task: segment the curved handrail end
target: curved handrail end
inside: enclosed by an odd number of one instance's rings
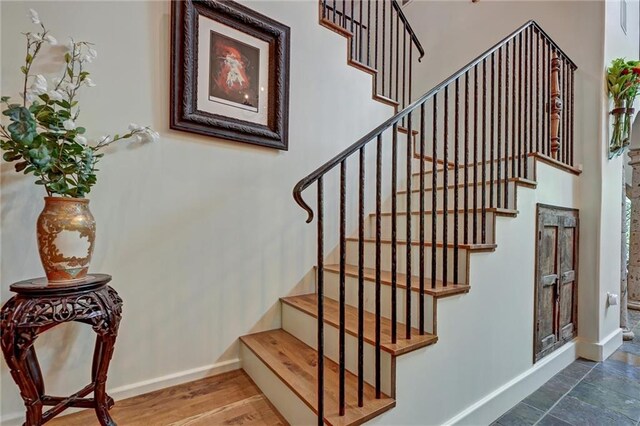
[[[293,191],[293,197],[297,204],[308,213],[308,218],[306,219],[306,223],[310,223],[313,221],[314,215],[313,211],[310,206],[306,203],[302,197],[300,187],[299,189],[297,184]]]

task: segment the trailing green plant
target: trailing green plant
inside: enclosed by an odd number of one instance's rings
[[[614,108],[611,112],[613,117],[613,121],[610,145],[610,158],[620,155],[630,143],[631,133],[631,119],[634,112],[633,108],[633,104],[640,91],[640,61],[628,61],[623,58],[619,58],[612,61],[611,65],[607,70],[607,84],[609,95],[613,99]]]
[[[57,40],[52,36],[41,21],[36,11],[30,9],[31,22],[39,26],[39,31],[25,33],[26,51],[24,62],[20,69],[24,77],[20,103],[14,103],[9,96],[2,96],[0,100],[4,121],[0,126],[0,148],[4,151],[3,158],[9,162],[15,162],[15,171],[36,176],[35,183],[43,186],[49,196],[56,195],[77,198],[85,197],[96,182],[96,166],[104,154],[103,149],[117,141],[145,141],[156,140],[160,137],[152,128],[130,124],[127,133],[103,136],[92,142],[85,137],[86,129],[77,124],[80,112],[77,97],[81,89],[95,86],[86,67],[97,58],[97,53],[90,42],[70,40],[62,51],[64,62],[57,76],[49,78],[45,75],[32,73],[32,67],[41,52],[58,44]]]

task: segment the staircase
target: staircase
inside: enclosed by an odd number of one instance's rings
[[[569,173],[580,174],[573,164],[573,85],[576,66],[534,21],[528,22],[417,100],[410,97],[412,50],[425,54],[396,1],[331,2],[320,0],[320,23],[346,36],[349,42],[349,63],[373,74],[374,98],[397,106],[398,113],[300,181],[294,189],[294,199],[308,214],[308,223],[316,218],[317,234],[316,292],[281,298],[282,328],[240,337],[243,367],[290,424],[351,425],[365,423],[396,405],[396,362],[401,362],[403,355],[438,343],[438,300],[468,293],[473,285],[470,259],[477,254],[496,250],[497,217],[517,217],[519,188],[535,189],[538,164],[544,163]],[[301,194],[315,184],[316,208],[309,206]],[[337,229],[329,225],[333,223],[333,207],[338,207]],[[328,247],[325,242],[337,239],[338,248]]]

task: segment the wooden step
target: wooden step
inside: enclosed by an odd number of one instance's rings
[[[516,184],[531,188],[536,188],[537,182],[530,180],[516,177],[507,179],[507,182]],[[496,185],[500,182],[497,180],[492,181],[477,182],[475,186],[490,185]],[[467,186],[474,186],[474,184],[471,180],[468,184],[462,183],[458,184],[458,188],[463,188]],[[420,191],[419,187],[416,189],[415,184],[412,188],[412,192],[419,193]],[[436,187],[436,191],[440,191],[446,188],[442,185]],[[407,192],[406,188],[397,191],[398,194],[403,194]],[[429,186],[424,189],[425,192],[430,192],[433,188]],[[447,188],[450,189],[454,189],[456,185],[448,185]],[[504,184],[506,180],[501,180],[500,183]]]
[[[395,356],[400,355],[433,344],[437,342],[437,336],[431,334],[419,335],[418,329],[413,328],[413,337],[409,340],[404,338],[405,328],[404,324],[397,323],[397,339],[395,345],[391,341],[392,322],[388,319],[381,316],[381,349]],[[317,306],[318,300],[316,293],[282,298],[281,301],[317,319]],[[324,319],[326,323],[338,328],[340,323],[339,318],[339,302],[324,296]],[[345,328],[346,332],[356,337],[358,336],[358,308],[346,304],[345,309]],[[375,346],[375,314],[364,311],[364,341]]]
[[[439,280],[436,281],[436,286],[432,289],[432,280],[425,277],[425,286],[424,293],[432,296],[436,298],[440,298],[469,292],[470,285],[449,283],[445,286],[443,282]],[[391,286],[392,284],[392,272],[381,270],[381,284]],[[371,282],[375,282],[376,278],[375,268],[364,268],[364,279]],[[345,269],[345,274],[351,277],[358,278],[358,266],[346,264]],[[402,273],[397,273],[397,278],[396,282],[398,288],[406,289],[406,275]],[[325,271],[331,272],[339,274],[341,267],[337,264],[330,264],[324,266]],[[419,293],[419,277],[411,276],[411,290]]]
[[[315,413],[317,413],[317,364],[318,352],[281,329],[277,329],[240,337],[241,342],[250,350]],[[344,416],[339,416],[338,409],[338,402],[339,368],[337,364],[325,356],[324,361],[324,400],[325,408],[324,419],[326,424],[333,425],[359,425],[379,415],[395,406],[395,400],[383,394],[381,399],[376,399],[374,388],[365,382],[364,388],[364,407],[358,407],[357,398],[358,380],[356,376],[349,372],[345,371],[345,379],[346,411]]]
[[[493,251],[497,248],[497,244],[466,244],[460,243],[456,245],[460,249],[479,252],[486,251]],[[374,243],[376,242],[375,238],[365,238],[363,241],[367,243]],[[391,239],[380,239],[381,244],[391,244]],[[355,237],[347,237],[345,241],[352,241],[357,242],[359,238]],[[407,242],[404,240],[397,240],[397,245],[399,246],[403,245],[406,246]],[[420,246],[420,241],[411,240],[411,246]],[[424,241],[424,246],[430,246],[434,245],[432,242]],[[435,245],[441,248],[443,247],[443,242],[436,242]],[[453,248],[455,247],[453,243],[448,243],[447,246],[449,248]]]

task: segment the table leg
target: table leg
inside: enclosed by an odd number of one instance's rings
[[[20,330],[19,332],[14,329],[7,329],[2,337],[2,349],[8,366],[12,376],[20,391],[26,410],[26,426],[40,426],[42,423],[42,413],[43,405],[40,398],[44,389],[38,363],[33,346],[33,342],[38,334],[35,329]]]
[[[113,401],[106,393],[106,387],[107,373],[110,361],[112,357],[115,344],[115,335],[104,333],[97,336],[92,369],[92,377],[95,384],[94,397],[95,395],[95,411],[99,421],[102,426],[117,426],[116,423],[109,414],[108,410],[113,405]]]

